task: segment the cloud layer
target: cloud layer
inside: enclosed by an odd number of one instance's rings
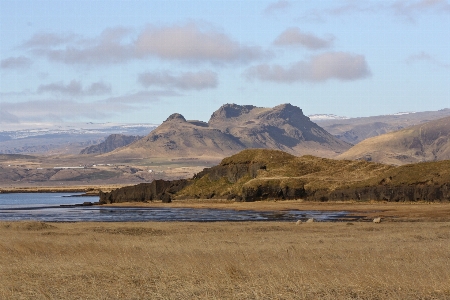
[[[439,61],[429,54],[423,51],[417,54],[411,55],[404,61],[408,64],[412,64],[417,62],[424,61],[433,64],[433,65],[447,69],[450,69],[450,64]]]
[[[48,84],[44,85],[40,85],[37,90],[38,93],[54,93],[63,95],[74,96],[89,96],[106,94],[111,92],[111,86],[106,84],[102,82],[96,82],[91,84],[88,88],[84,89],[83,88],[80,81],[72,80],[69,84],[65,85],[61,82]]]
[[[225,34],[214,30],[205,30],[192,23],[183,26],[149,27],[141,32],[134,40],[131,35],[132,31],[123,27],[105,29],[98,37],[91,39],[83,39],[76,35],[57,35],[49,33],[36,34],[21,46],[26,49],[31,50],[37,55],[46,57],[50,60],[70,64],[107,64],[122,63],[134,59],[143,59],[154,57],[166,60],[174,60],[192,62],[228,63],[254,61],[267,55],[260,48],[243,45],[233,40]]]
[[[20,56],[18,57],[11,57],[4,59],[0,61],[0,68],[5,69],[9,69],[26,68],[30,67],[32,63],[31,59],[28,58],[24,56]]]
[[[315,36],[311,34],[302,32],[298,27],[294,27],[287,29],[278,36],[273,43],[274,45],[281,46],[299,46],[304,47],[311,50],[316,50],[325,48],[329,48],[332,44],[334,40],[334,37],[330,36],[326,38],[320,38]]]
[[[217,73],[210,71],[189,72],[181,73],[180,75],[176,76],[167,71],[161,72],[149,72],[143,73],[138,76],[138,80],[144,87],[157,86],[168,88],[175,88],[185,90],[200,90],[205,89],[216,88],[218,84],[218,78]]]
[[[12,114],[7,111],[3,111],[0,106],[0,124],[5,123],[3,124],[14,123],[18,123],[19,121],[18,117]]]
[[[73,120],[80,120],[86,118],[97,120],[121,114],[125,112],[130,112],[144,109],[154,103],[159,102],[161,97],[166,97],[179,96],[179,94],[169,91],[142,91],[117,97],[110,97],[98,101],[88,102],[64,99],[47,99],[33,100],[21,102],[6,102],[0,103],[0,123],[13,123],[29,121],[44,121],[57,122]]]
[[[287,9],[287,8],[291,6],[291,3],[288,1],[284,0],[281,0],[277,1],[270,4],[263,10],[264,14],[272,14],[278,11]]]
[[[330,52],[312,57],[309,61],[299,61],[287,67],[276,65],[263,64],[249,68],[244,75],[249,79],[257,79],[265,81],[272,81],[282,83],[291,83],[304,81],[321,82],[331,79],[335,79],[347,81],[355,80],[364,78],[370,75],[370,71],[364,56],[360,55],[352,54],[341,52]]]

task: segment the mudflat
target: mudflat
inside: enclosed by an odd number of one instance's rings
[[[384,299],[450,299],[450,222],[441,222],[382,222],[378,224],[370,222],[307,223],[283,222],[215,222],[211,223],[159,222],[127,223],[59,223],[25,222],[0,222],[0,299],[7,299]]]

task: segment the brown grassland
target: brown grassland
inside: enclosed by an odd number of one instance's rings
[[[354,212],[368,211],[386,217],[379,225],[369,222],[320,222],[296,224],[292,222],[217,222],[211,223],[159,222],[127,223],[59,223],[25,222],[0,222],[0,299],[450,299],[450,204],[343,204],[337,203],[328,205],[290,201],[266,201],[252,204],[242,204],[241,208],[282,209],[290,208],[347,209]],[[216,203],[217,207],[239,208],[239,204]],[[203,207],[206,203],[196,202],[189,205],[193,207]],[[165,205],[183,206],[177,202]]]

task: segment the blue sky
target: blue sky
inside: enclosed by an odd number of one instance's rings
[[[175,111],[190,119],[208,120],[213,111],[226,103],[248,104],[265,107],[272,107],[282,103],[289,103],[301,107],[306,115],[325,113],[353,117],[389,114],[404,111],[436,110],[450,107],[450,3],[444,0],[346,1],[218,1],[68,1],[0,1],[0,123],[53,122],[101,122],[160,123]]]

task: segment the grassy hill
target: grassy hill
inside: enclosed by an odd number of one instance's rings
[[[309,155],[298,157],[278,150],[256,149],[247,149],[225,159],[217,166],[205,169],[189,180],[167,182],[163,181],[140,185],[136,187],[128,187],[126,192],[118,190],[103,198],[104,203],[111,202],[140,201],[160,199],[167,201],[171,199],[213,198],[226,199],[234,199],[238,201],[251,201],[269,199],[302,199],[323,201],[330,200],[361,200],[411,201],[424,200],[437,201],[450,200],[450,161],[430,162],[407,165],[397,167],[378,163],[363,161],[338,160],[314,157]]]

